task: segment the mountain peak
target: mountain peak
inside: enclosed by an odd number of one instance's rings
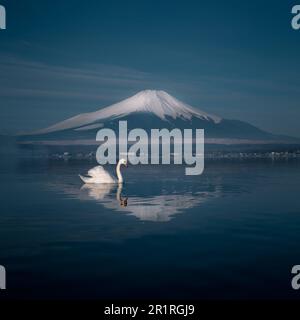
[[[98,111],[98,115],[105,116],[118,115],[123,116],[133,112],[144,112],[153,114],[164,120],[168,117],[175,119],[179,117],[184,119],[189,120],[193,117],[201,118],[204,120],[212,121],[218,123],[222,120],[221,118],[207,113],[198,109],[196,109],[178,100],[166,92],[161,90],[143,90],[131,97],[111,106]]]
[[[143,90],[131,97],[120,102],[94,112],[81,114],[54,125],[45,129],[40,130],[35,134],[43,134],[61,130],[72,129],[95,127],[95,124],[108,119],[115,119],[123,117],[133,113],[149,113],[158,117],[163,120],[180,118],[184,120],[190,120],[194,117],[215,123],[221,122],[222,118],[219,117],[194,108],[178,100],[166,92],[161,90]]]
[[[140,91],[135,95],[144,95],[148,96],[160,94],[166,94],[168,93],[162,90],[149,89],[145,89],[145,90]]]
[[[147,90],[143,90],[139,92],[133,96],[132,97],[132,98],[137,96],[152,100],[159,99],[166,97],[172,97],[171,95],[166,92],[162,90],[158,90],[148,89]]]

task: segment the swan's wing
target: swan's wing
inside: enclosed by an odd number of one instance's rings
[[[101,166],[96,166],[88,171],[88,175],[90,176],[94,183],[114,183],[115,181],[115,179]]]
[[[88,175],[92,177],[109,177],[113,178],[112,177],[102,166],[97,166],[93,168],[88,171]]]

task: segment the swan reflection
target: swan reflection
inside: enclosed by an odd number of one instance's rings
[[[106,196],[108,196],[116,186],[112,184],[84,184],[81,188],[80,190],[82,194],[79,198],[88,200],[84,194],[85,193],[90,198],[98,201],[99,200],[104,200]],[[128,197],[123,197],[122,195],[122,191],[123,187],[120,183],[117,188],[116,195],[116,199],[120,206],[122,207],[126,207],[127,203]]]
[[[70,169],[71,173],[62,179],[60,175],[56,175],[55,178],[47,185],[59,192],[62,192],[65,196],[82,201],[89,201],[99,205],[111,212],[121,213],[125,215],[132,216],[142,221],[161,222],[165,222],[169,221],[178,215],[182,214],[193,208],[200,208],[204,203],[220,197],[224,192],[224,184],[220,175],[208,175],[199,179],[191,177],[179,178],[178,168],[171,167],[166,170],[161,170],[155,167],[147,168],[141,167],[135,167],[135,175],[128,184],[78,184],[77,176],[72,171],[78,172],[77,167]],[[129,170],[127,174],[133,176]]]
[[[187,209],[197,206],[211,198],[218,197],[220,192],[217,188],[213,188],[213,190],[204,192],[188,193],[177,193],[173,191],[168,194],[166,189],[161,192],[164,194],[143,196],[133,196],[123,195],[123,185],[110,185],[86,184],[82,186],[77,195],[80,200],[93,200],[100,203],[105,207],[109,209],[131,215],[143,221],[162,222],[170,221],[175,215],[183,212]]]
[[[96,200],[103,200],[112,190],[114,186],[111,184],[85,184],[81,187],[81,191],[86,192],[89,197]]]
[[[116,197],[121,207],[127,207],[128,201],[127,203],[128,197],[123,198],[122,193],[123,186],[124,185],[120,184],[119,183],[117,191],[117,195]]]

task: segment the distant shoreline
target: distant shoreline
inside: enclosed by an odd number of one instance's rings
[[[229,145],[227,146],[234,145],[299,145],[300,148],[300,143],[298,144],[296,143],[294,144],[289,141],[280,140],[276,141],[264,140],[239,139],[234,138],[205,138],[205,144],[220,145]],[[90,139],[80,139],[76,140],[37,140],[21,141],[17,141],[17,144],[24,145],[30,145],[53,146],[88,146],[99,145],[98,141]]]

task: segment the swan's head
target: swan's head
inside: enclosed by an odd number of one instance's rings
[[[120,159],[119,164],[121,165],[125,165],[127,167],[128,166],[127,161],[126,159]]]

